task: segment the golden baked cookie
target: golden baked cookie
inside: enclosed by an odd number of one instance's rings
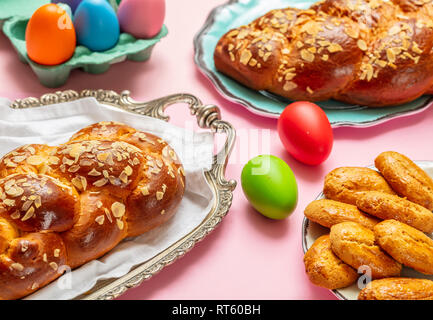
[[[377,242],[383,250],[384,250],[396,260],[401,263],[418,271],[425,274],[433,274],[433,240],[422,232],[408,225],[395,220],[386,220],[374,226],[374,232]]]
[[[380,221],[377,219],[369,216],[360,211],[356,206],[328,199],[322,199],[311,202],[305,209],[304,213],[307,218],[325,227],[329,228],[334,225],[343,222],[350,221],[357,222],[365,227],[372,229]]]
[[[355,222],[344,222],[331,227],[330,238],[332,251],[342,260],[357,270],[364,265],[371,269],[371,275],[373,279],[384,278],[388,277],[399,276],[402,268],[401,264],[396,261],[389,256],[376,244],[374,232]]]
[[[324,235],[317,239],[304,256],[304,261],[306,272],[311,282],[316,285],[330,289],[336,289],[346,287],[354,283],[358,276],[356,271],[351,267],[339,259],[332,251],[329,235]]]
[[[361,167],[343,167],[332,170],[325,178],[324,191],[326,198],[354,205],[356,205],[357,198],[356,193],[362,191],[368,191],[372,190],[379,191],[391,194],[395,194],[384,178],[376,171],[372,169]]]
[[[390,219],[394,219],[407,224],[417,229],[428,233],[433,232],[433,213],[424,207],[398,196],[375,191],[359,192],[356,204],[359,209],[372,215],[384,220]]]
[[[411,160],[407,157],[396,152],[389,151],[381,153],[375,160],[375,165],[395,191],[400,195],[407,198],[409,200],[425,207],[430,210],[433,210],[433,181],[426,172],[419,167]]]
[[[405,278],[387,278],[385,279],[375,280],[371,282],[359,293],[358,300],[433,300],[433,281],[425,279]]]

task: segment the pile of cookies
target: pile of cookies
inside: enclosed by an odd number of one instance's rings
[[[330,229],[330,233],[317,239],[304,256],[306,273],[313,284],[330,289],[344,288],[355,283],[361,273],[367,271],[373,280],[360,292],[358,299],[367,300],[412,299],[433,299],[433,281],[400,277],[402,264],[424,274],[433,275],[433,240],[425,234],[433,232],[433,181],[428,174],[407,157],[396,152],[384,152],[375,159],[375,165],[378,171],[369,168],[345,167],[335,169],[326,176],[324,186],[325,199],[317,200],[308,205],[304,212],[308,219]]]

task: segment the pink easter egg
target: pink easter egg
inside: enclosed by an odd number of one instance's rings
[[[165,0],[122,0],[118,9],[118,17],[120,25],[122,31],[130,34],[137,38],[153,38],[159,33],[163,25],[165,14]]]

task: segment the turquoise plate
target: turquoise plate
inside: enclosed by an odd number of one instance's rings
[[[249,23],[272,9],[290,7],[307,8],[317,0],[233,0],[214,9],[210,14],[205,24],[196,36],[194,40],[196,63],[200,69],[213,83],[220,93],[228,99],[242,105],[252,112],[267,117],[278,118],[282,111],[291,101],[281,97],[273,95],[267,92],[251,90],[226,76],[216,70],[213,59],[214,50],[219,39],[229,30]],[[420,112],[428,108],[433,100],[432,96],[424,96],[414,101],[400,106],[381,108],[369,108],[365,106],[345,104],[334,100],[324,101],[318,103],[325,111],[333,127],[348,126],[364,127],[378,124],[393,118],[404,116]]]

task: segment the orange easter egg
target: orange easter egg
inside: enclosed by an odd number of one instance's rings
[[[58,5],[49,3],[36,10],[29,21],[26,30],[26,43],[27,53],[30,59],[39,64],[46,65],[58,65],[70,59],[74,53],[76,45],[76,33],[71,19],[67,12]]]

